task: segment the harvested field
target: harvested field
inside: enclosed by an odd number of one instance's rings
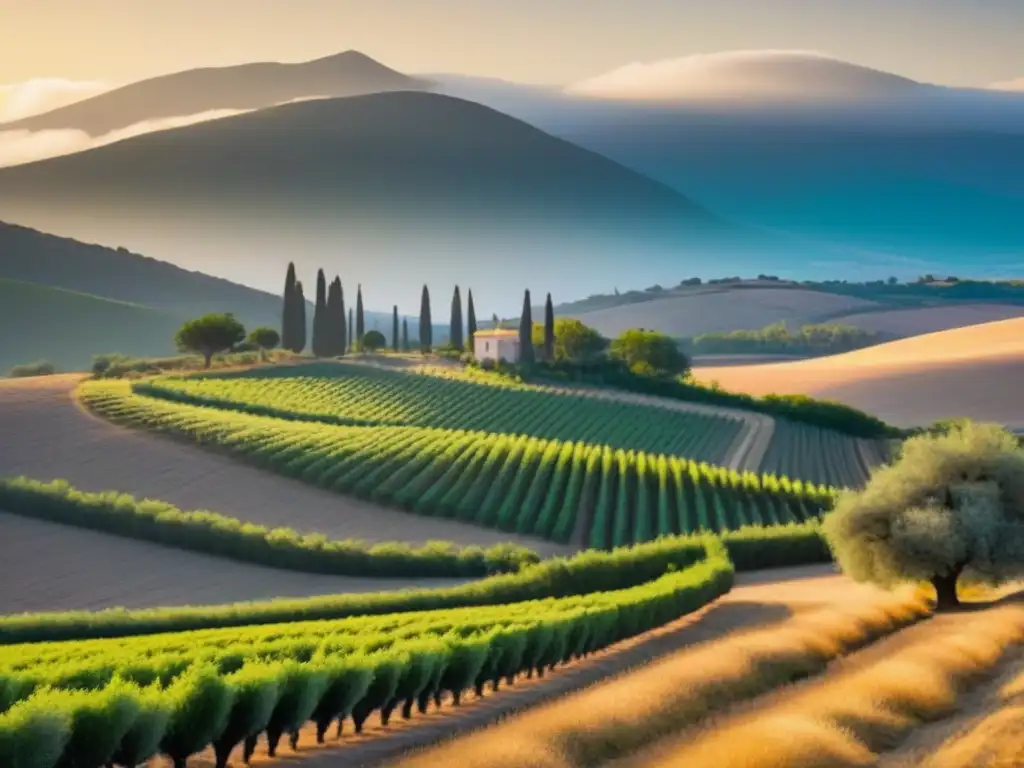
[[[796,288],[722,288],[707,286],[670,297],[578,314],[577,318],[606,336],[613,337],[630,328],[654,329],[675,337],[688,337],[706,333],[760,328],[781,321],[794,325],[813,323],[822,318],[882,306],[877,303],[853,297]]]
[[[684,732],[621,763],[621,768],[721,766],[733,761],[748,768],[784,766],[877,766],[877,760],[928,723],[952,716],[986,680],[1018,655],[1017,648],[1024,638],[1024,605],[1015,600],[968,612],[938,617],[902,631],[842,660],[825,674],[776,691],[730,713],[714,718],[696,732]]]
[[[63,478],[82,490],[95,491],[114,489],[140,497],[160,498],[184,509],[208,508],[237,518],[266,525],[291,527],[302,532],[319,532],[336,539],[355,538],[370,541],[404,541],[412,543],[441,539],[464,545],[488,545],[513,539],[546,555],[568,553],[572,548],[450,520],[429,520],[338,495],[280,477],[197,448],[157,436],[126,430],[85,413],[72,398],[77,375],[0,382],[0,476],[23,475],[42,480]]]
[[[298,573],[258,566],[58,524],[0,513],[0,614],[68,610],[96,610],[113,607],[138,608],[210,604],[391,589],[455,585],[458,580],[425,580],[375,579]]]
[[[1024,316],[1024,305],[978,303],[974,304],[946,304],[934,306],[860,312],[828,319],[830,323],[848,325],[892,337],[910,337],[979,324],[1000,321]]]
[[[724,388],[759,395],[770,393],[798,393],[842,401],[899,426],[924,425],[943,418],[964,417],[997,422],[1016,428],[1024,427],[1024,400],[1020,395],[1020,382],[1024,376],[1024,317],[923,335],[837,356],[787,363],[697,368],[694,375],[702,381],[718,381]]]

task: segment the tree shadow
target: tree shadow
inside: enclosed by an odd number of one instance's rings
[[[940,615],[947,615],[959,613],[970,613],[987,610],[1006,605],[1024,605],[1024,587],[1018,590],[991,600],[963,601],[958,606],[942,611]]]

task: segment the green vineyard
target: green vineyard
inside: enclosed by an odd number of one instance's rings
[[[630,588],[513,604],[144,636],[5,647],[0,668],[0,765],[38,768],[136,766],[161,753],[183,767],[190,756],[212,747],[219,767],[240,747],[246,761],[262,736],[271,756],[284,735],[296,747],[303,724],[313,722],[320,742],[332,727],[350,719],[357,732],[374,711],[386,726],[395,711],[409,719],[448,698],[456,705],[466,690],[481,695],[521,676],[543,675],[546,671],[689,613],[730,589],[734,570],[721,543],[710,538],[701,561]]]
[[[461,375],[418,374],[350,364],[318,363],[238,373],[163,378],[134,385],[139,393],[175,401],[237,410],[253,414],[348,425],[413,426],[526,436],[547,440],[573,441],[647,452],[671,454],[716,464],[723,462],[742,428],[742,420],[572,394],[481,376],[471,379]]]
[[[414,426],[351,426],[252,415],[236,410],[186,404],[133,392],[125,381],[86,382],[79,392],[84,404],[108,418],[220,447],[249,462],[328,489],[393,506],[428,517],[445,517],[548,539],[603,549],[644,541],[663,535],[705,531],[721,532],[749,525],[801,522],[818,516],[831,506],[835,495],[831,489],[781,477],[742,473],[675,456],[620,449],[578,441],[547,440],[522,434],[504,434]]]
[[[800,477],[811,482],[824,484],[829,486],[854,488],[862,486],[871,473],[873,463],[879,463],[884,459],[883,441],[859,440],[828,429],[777,419],[775,430],[761,466],[762,471],[773,474]]]

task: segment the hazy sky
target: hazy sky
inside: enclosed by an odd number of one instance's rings
[[[635,61],[728,49],[792,48],[821,50],[841,58],[926,81],[955,85],[983,85],[1024,76],[1024,0],[0,0],[0,83],[13,83],[42,76],[121,82],[192,67],[258,60],[299,61],[354,48],[406,72],[459,72],[543,83],[565,83]]]

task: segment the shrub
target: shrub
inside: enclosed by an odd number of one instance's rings
[[[56,371],[55,365],[46,360],[41,360],[35,362],[13,366],[8,373],[11,378],[20,378],[40,376],[53,375]]]
[[[380,350],[387,347],[387,343],[383,334],[379,331],[375,330],[371,330],[364,335],[362,339],[361,346],[362,350],[371,352]]]

